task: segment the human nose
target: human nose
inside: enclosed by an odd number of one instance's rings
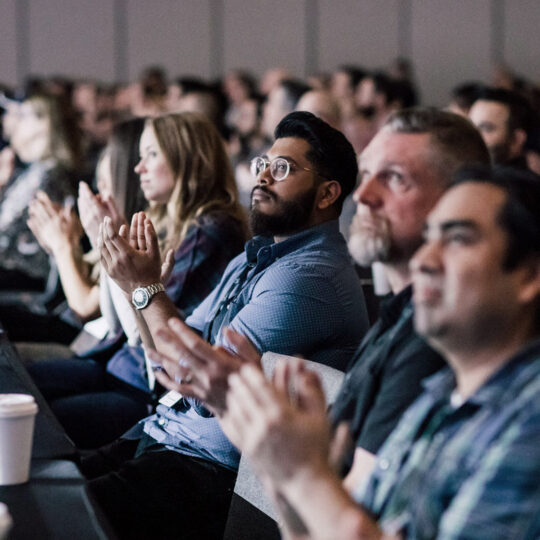
[[[353,195],[354,202],[358,205],[363,204],[373,208],[381,205],[382,201],[378,183],[374,175],[370,176],[365,175],[361,180]]]
[[[267,163],[267,165],[263,171],[261,172],[257,178],[257,182],[260,184],[264,184],[265,185],[273,183],[274,181],[270,171],[270,167]]]
[[[414,273],[435,274],[441,267],[441,248],[439,240],[426,240],[417,250],[410,261],[410,271]]]
[[[143,170],[144,166],[143,159],[141,158],[134,168],[134,172],[137,174],[141,174],[141,173]]]

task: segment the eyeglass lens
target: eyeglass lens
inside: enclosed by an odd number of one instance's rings
[[[263,158],[259,157],[253,159],[251,165],[251,171],[254,176],[257,177],[266,169],[268,162],[270,165],[270,172],[273,179],[277,181],[284,180],[288,176],[290,168],[289,163],[283,158],[277,158],[269,162]]]

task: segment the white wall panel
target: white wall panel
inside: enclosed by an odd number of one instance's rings
[[[254,1],[238,0],[223,0],[224,8],[223,30],[224,34],[224,71],[239,68],[248,69],[257,74],[262,74],[269,66],[285,66],[302,78],[305,67],[305,21],[304,0],[258,0]]]
[[[29,0],[30,58],[30,74],[63,74],[84,77],[94,77],[106,80],[114,80],[113,0],[93,0],[88,2],[79,0]]]
[[[15,0],[0,0],[0,82],[12,85],[17,84],[17,68],[16,45],[16,31],[15,8]]]
[[[207,77],[210,73],[210,7],[212,0],[128,0],[127,4],[129,75],[131,79],[136,78],[142,69],[151,64],[159,64],[166,68],[171,76],[182,74],[198,74]]]
[[[392,59],[398,55],[398,2],[402,0],[319,0],[320,28],[319,62],[321,70],[331,70],[341,64],[350,63],[372,68],[385,67]]]
[[[516,72],[540,84],[540,2],[536,0],[520,0],[519,2],[507,0],[504,5],[504,15],[505,25],[504,30],[505,36],[503,52],[506,62],[516,70]]]
[[[448,102],[450,89],[461,82],[468,80],[485,80],[490,72],[490,0],[484,0],[412,0],[412,57],[416,65],[418,78],[424,104],[443,105]]]

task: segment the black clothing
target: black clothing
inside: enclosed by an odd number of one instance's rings
[[[409,286],[397,295],[383,301],[380,307],[380,318],[366,335],[348,367],[344,381],[330,413],[334,424],[344,420],[351,422],[350,428],[356,444],[375,455],[382,444],[398,422],[402,414],[422,391],[420,383],[422,379],[438,371],[445,363],[441,356],[437,353],[414,331],[413,324],[412,288]]]

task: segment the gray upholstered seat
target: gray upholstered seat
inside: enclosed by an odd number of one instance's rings
[[[234,491],[236,496],[240,496],[264,513],[273,519],[276,518],[275,510],[261,483],[249,464],[247,458],[242,457],[240,463],[238,475]],[[307,360],[305,360],[308,368],[318,373],[321,379],[328,406],[332,403],[340,387],[344,373],[333,368]],[[277,359],[287,359],[291,357],[270,352],[266,352],[262,358],[262,362],[265,373],[269,376],[272,375]]]

